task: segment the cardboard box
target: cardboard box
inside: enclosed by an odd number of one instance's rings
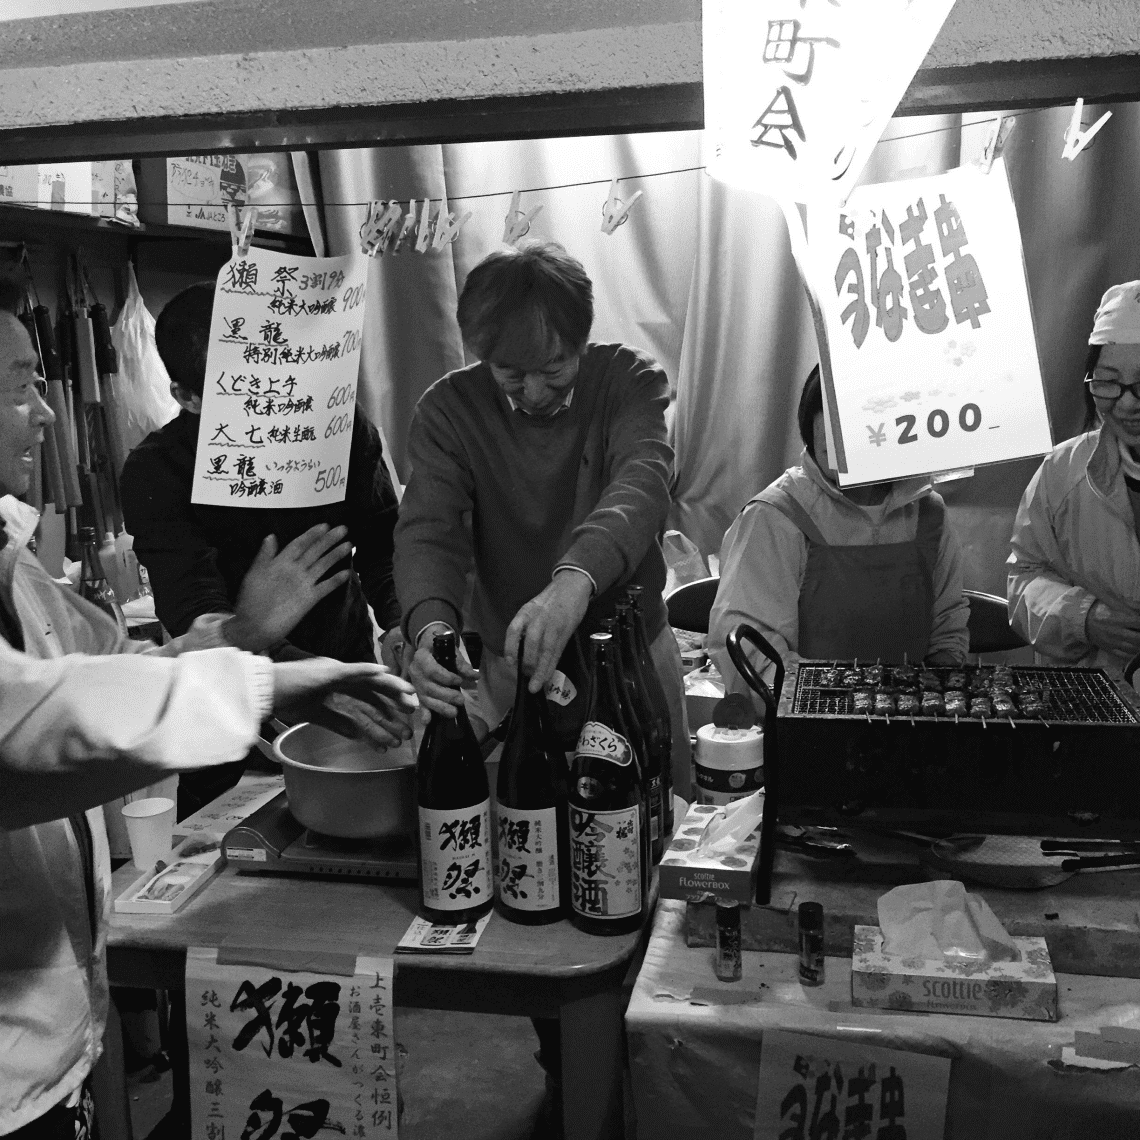
[[[883,954],[883,934],[878,926],[855,926],[851,981],[853,1006],[1050,1021],[1059,1019],[1057,985],[1044,937],[1014,937],[1022,956],[1019,962],[995,962],[983,968],[971,964],[951,965]]]
[[[759,854],[759,828],[753,832],[728,855],[695,855],[697,844],[711,818],[720,812],[716,805],[693,804],[679,826],[659,866],[659,897],[697,902],[712,899],[734,901],[748,906],[754,902]]]

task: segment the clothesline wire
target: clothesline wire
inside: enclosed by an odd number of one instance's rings
[[[688,167],[607,178],[594,179],[517,189],[520,195],[551,192],[557,190],[609,184],[613,181],[620,183],[681,174],[706,171],[704,164]],[[882,137],[878,144],[894,142],[992,125],[999,120],[996,116],[962,124]],[[366,207],[378,199],[359,201],[287,202],[265,202],[250,204],[265,208],[312,207]],[[446,195],[447,203],[511,196],[515,190],[503,190],[460,195]],[[20,199],[2,199],[3,205],[38,206],[42,204],[38,200]],[[62,204],[80,206],[111,205],[107,202],[68,199]],[[1017,111],[1017,118],[1056,109],[1044,107]],[[143,206],[166,206],[166,201],[140,200],[135,204]],[[389,200],[404,201],[400,196],[392,196]],[[428,197],[429,201],[444,200],[440,198]],[[408,200],[423,201],[408,195]]]

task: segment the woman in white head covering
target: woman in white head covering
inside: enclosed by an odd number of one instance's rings
[[[1030,641],[1040,655],[1053,662],[1123,668],[1140,650],[1140,329],[1140,280],[1112,286],[1104,295],[1094,321],[1084,381],[1094,429],[1058,445],[1044,461],[1023,495],[1015,522],[1007,590],[1012,626]]]

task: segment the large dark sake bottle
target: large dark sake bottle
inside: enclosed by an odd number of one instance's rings
[[[664,757],[661,772],[664,840],[667,844],[674,828],[672,752],[672,727],[669,704],[658,672],[652,658],[642,612],[640,606],[643,590],[642,586],[628,586],[626,592],[629,600],[640,675],[645,685],[645,689],[654,711],[659,733],[663,739]]]
[[[651,859],[656,864],[663,855],[666,837],[663,797],[663,772],[671,766],[671,736],[666,718],[664,725],[652,703],[638,654],[631,607],[628,601],[620,601],[616,607],[616,626],[625,687],[633,713],[641,731],[649,816]]]
[[[464,707],[460,706],[454,719],[433,713],[422,740],[417,761],[418,836],[423,915],[435,923],[468,923],[486,913],[493,901],[493,884],[489,789],[483,759]],[[436,661],[451,673],[456,673],[456,635],[450,631],[434,636],[433,653]]]
[[[571,858],[571,918],[578,927],[590,933],[615,934],[636,930],[642,921],[647,902],[645,846],[646,813],[640,764],[622,713],[613,660],[613,637],[607,633],[591,634],[592,665],[586,718],[574,754],[568,789],[568,811]]]
[[[523,645],[521,641],[518,652],[519,666],[514,707],[499,764],[496,790],[498,842],[497,907],[504,917],[523,924],[536,925],[556,921],[567,914],[569,889],[569,852],[566,807],[566,757],[553,733],[545,693],[531,693],[522,667]]]

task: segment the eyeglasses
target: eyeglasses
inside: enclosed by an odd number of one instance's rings
[[[1129,384],[1124,384],[1115,380],[1103,379],[1089,376],[1084,379],[1093,397],[1114,400],[1119,399],[1127,389],[1135,399],[1140,401],[1140,380]]]
[[[30,381],[41,399],[46,399],[48,391],[48,384],[45,378],[37,377]]]

